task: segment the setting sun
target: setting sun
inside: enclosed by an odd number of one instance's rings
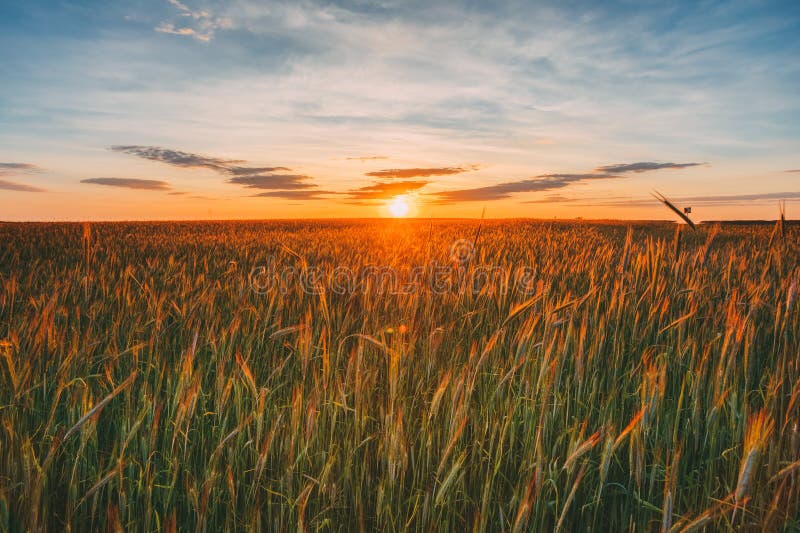
[[[388,204],[388,208],[392,216],[396,218],[399,218],[407,216],[410,210],[410,206],[407,198],[403,196],[399,196],[392,199]]]

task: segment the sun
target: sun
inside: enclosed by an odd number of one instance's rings
[[[410,210],[409,200],[404,196],[397,196],[389,201],[388,206],[389,211],[393,217],[397,218],[401,218],[407,216]]]

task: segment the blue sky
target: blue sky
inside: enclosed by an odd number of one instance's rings
[[[0,219],[241,218],[328,216],[382,216],[387,200],[403,194],[419,216],[478,216],[485,205],[489,216],[663,218],[670,216],[648,195],[653,189],[693,205],[699,219],[775,217],[777,199],[789,199],[789,216],[800,216],[800,171],[800,142],[800,2],[359,2],[292,2],[143,0],[128,2],[3,2],[0,12]]]

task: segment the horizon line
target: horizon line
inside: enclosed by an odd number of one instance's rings
[[[479,217],[306,217],[284,218],[220,218],[150,219],[82,219],[18,220],[0,220],[0,224],[77,224],[94,223],[103,224],[126,223],[198,223],[221,222],[250,222],[254,223],[275,222],[356,221],[476,221],[486,220],[495,221],[568,222],[596,223],[605,222],[649,223],[663,223],[684,224],[675,220],[668,219],[614,218],[554,217],[550,218],[532,217]],[[775,223],[780,219],[732,219],[716,219],[693,221],[697,224],[729,223],[752,224]],[[800,223],[800,218],[795,219],[785,219],[784,223]]]

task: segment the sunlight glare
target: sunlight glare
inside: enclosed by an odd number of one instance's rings
[[[392,216],[396,218],[401,218],[406,216],[410,212],[410,207],[408,201],[404,196],[398,196],[393,198],[388,205],[389,210]]]

